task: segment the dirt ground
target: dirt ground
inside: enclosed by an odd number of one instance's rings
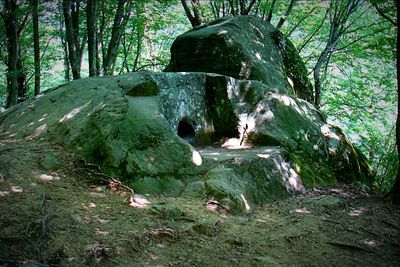
[[[400,266],[400,209],[364,191],[357,185],[338,186],[329,188],[314,188],[294,198],[268,203],[244,215],[232,215],[222,206],[207,199],[196,199],[143,196],[151,203],[147,204],[138,196],[131,202],[131,191],[107,177],[96,173],[95,169],[69,157],[60,150],[45,143],[0,139],[0,266],[222,266]],[[51,164],[53,168],[58,165],[57,170],[50,170],[43,159],[49,154],[56,155],[60,162]]]

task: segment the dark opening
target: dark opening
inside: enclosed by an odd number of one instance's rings
[[[178,129],[178,136],[180,136],[182,138],[193,138],[195,135],[195,131],[193,125],[184,120],[182,120],[179,122]]]

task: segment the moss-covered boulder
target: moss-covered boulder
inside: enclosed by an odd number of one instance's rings
[[[160,194],[174,197],[182,195],[187,197],[214,198],[220,201],[226,201],[233,212],[241,212],[280,196],[287,196],[291,193],[302,189],[302,183],[299,177],[293,180],[293,169],[288,159],[283,157],[279,149],[273,153],[252,149],[234,153],[224,148],[211,148],[212,154],[216,153],[222,157],[216,160],[205,152],[196,149],[179,136],[179,125],[182,119],[193,122],[195,134],[202,131],[213,131],[219,139],[238,135],[241,126],[238,111],[240,95],[231,86],[240,87],[240,82],[232,78],[214,74],[200,73],[161,73],[139,72],[116,77],[89,78],[71,82],[53,90],[33,100],[22,103],[8,110],[0,115],[0,138],[26,139],[32,141],[45,141],[59,145],[74,155],[101,166],[102,170],[111,175],[115,175],[131,186],[139,193]],[[51,168],[42,163],[44,170],[55,169],[52,158],[42,161],[51,163]]]
[[[49,141],[90,162],[100,165],[105,172],[122,178],[139,193],[162,194],[168,196],[179,196],[213,198],[224,203],[233,211],[247,211],[254,206],[301,191],[305,185],[360,181],[369,184],[372,180],[372,172],[365,158],[352,145],[338,127],[327,124],[323,116],[308,101],[312,91],[304,65],[292,44],[269,24],[253,16],[241,16],[232,18],[223,18],[192,30],[177,38],[172,47],[172,58],[166,73],[140,72],[114,77],[91,78],[74,81],[54,89],[41,96],[18,105],[0,114],[0,138],[7,138]],[[51,158],[43,160],[43,169],[59,169]],[[195,149],[191,144],[212,146],[211,151]],[[241,149],[233,151],[217,146]]]
[[[278,199],[285,198],[298,192],[302,192],[304,188],[302,181],[300,177],[295,170],[293,165],[285,158],[287,154],[284,150],[278,147],[259,147],[249,150],[225,151],[222,149],[207,149],[201,150],[205,160],[213,158],[218,160],[219,164],[207,172],[204,177],[204,190],[207,197],[218,201],[228,208],[233,212],[251,211],[254,206],[263,204]]]
[[[291,42],[281,34],[269,23],[255,16],[237,16],[222,18],[191,30],[179,36],[174,42],[171,49],[171,60],[166,70],[175,72],[179,71],[216,73],[243,80],[257,80],[285,94],[298,96],[306,100],[311,100],[312,92],[312,87],[307,77],[307,72],[301,59]]]
[[[195,165],[193,161],[193,149],[173,132],[169,124],[160,111],[160,99],[158,95],[159,87],[152,75],[146,72],[116,77],[90,78],[71,82],[31,101],[25,102],[9,110],[2,115],[1,131],[3,135],[17,138],[49,140],[60,145],[77,156],[84,158],[88,161],[99,164],[108,172],[117,174],[127,179],[131,179],[136,177],[176,175],[192,169]]]

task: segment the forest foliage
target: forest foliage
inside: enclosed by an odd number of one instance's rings
[[[341,126],[356,145],[369,159],[376,171],[376,186],[383,192],[388,191],[396,176],[398,165],[395,137],[396,105],[396,26],[395,1],[333,0],[326,1],[316,0],[305,1],[295,0],[160,0],[156,1],[146,0],[137,1],[123,0],[114,1],[78,0],[48,1],[34,0],[0,0],[0,105],[4,107],[32,98],[39,93],[72,80],[91,76],[114,75],[143,70],[162,71],[168,63],[170,46],[176,37],[190,28],[223,16],[256,15],[269,22],[282,31],[295,45],[304,61],[315,89],[314,104],[325,114],[330,122]],[[13,103],[10,99],[10,91],[13,85],[18,93]],[[10,39],[19,43],[11,47]],[[12,63],[15,69],[10,72]]]

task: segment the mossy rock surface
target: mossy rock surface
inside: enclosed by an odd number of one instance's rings
[[[365,158],[348,140],[340,128],[327,124],[323,115],[308,102],[311,90],[304,65],[291,42],[269,24],[253,16],[239,16],[231,18],[223,18],[189,31],[178,37],[171,48],[172,58],[166,72],[156,73],[146,71],[117,76],[90,78],[74,81],[49,91],[44,95],[18,105],[0,114],[0,135],[11,138],[51,142],[87,162],[97,164],[107,175],[117,177],[133,187],[135,191],[145,194],[161,194],[167,196],[194,196],[202,198],[213,198],[226,202],[234,212],[241,212],[269,201],[289,196],[302,190],[303,186],[360,181],[367,184],[373,180],[372,172]],[[46,170],[57,169],[54,159],[44,158],[41,165]],[[225,149],[217,150],[216,145],[225,147],[234,146],[247,150],[231,152]],[[200,144],[212,146],[213,153],[192,147]]]

